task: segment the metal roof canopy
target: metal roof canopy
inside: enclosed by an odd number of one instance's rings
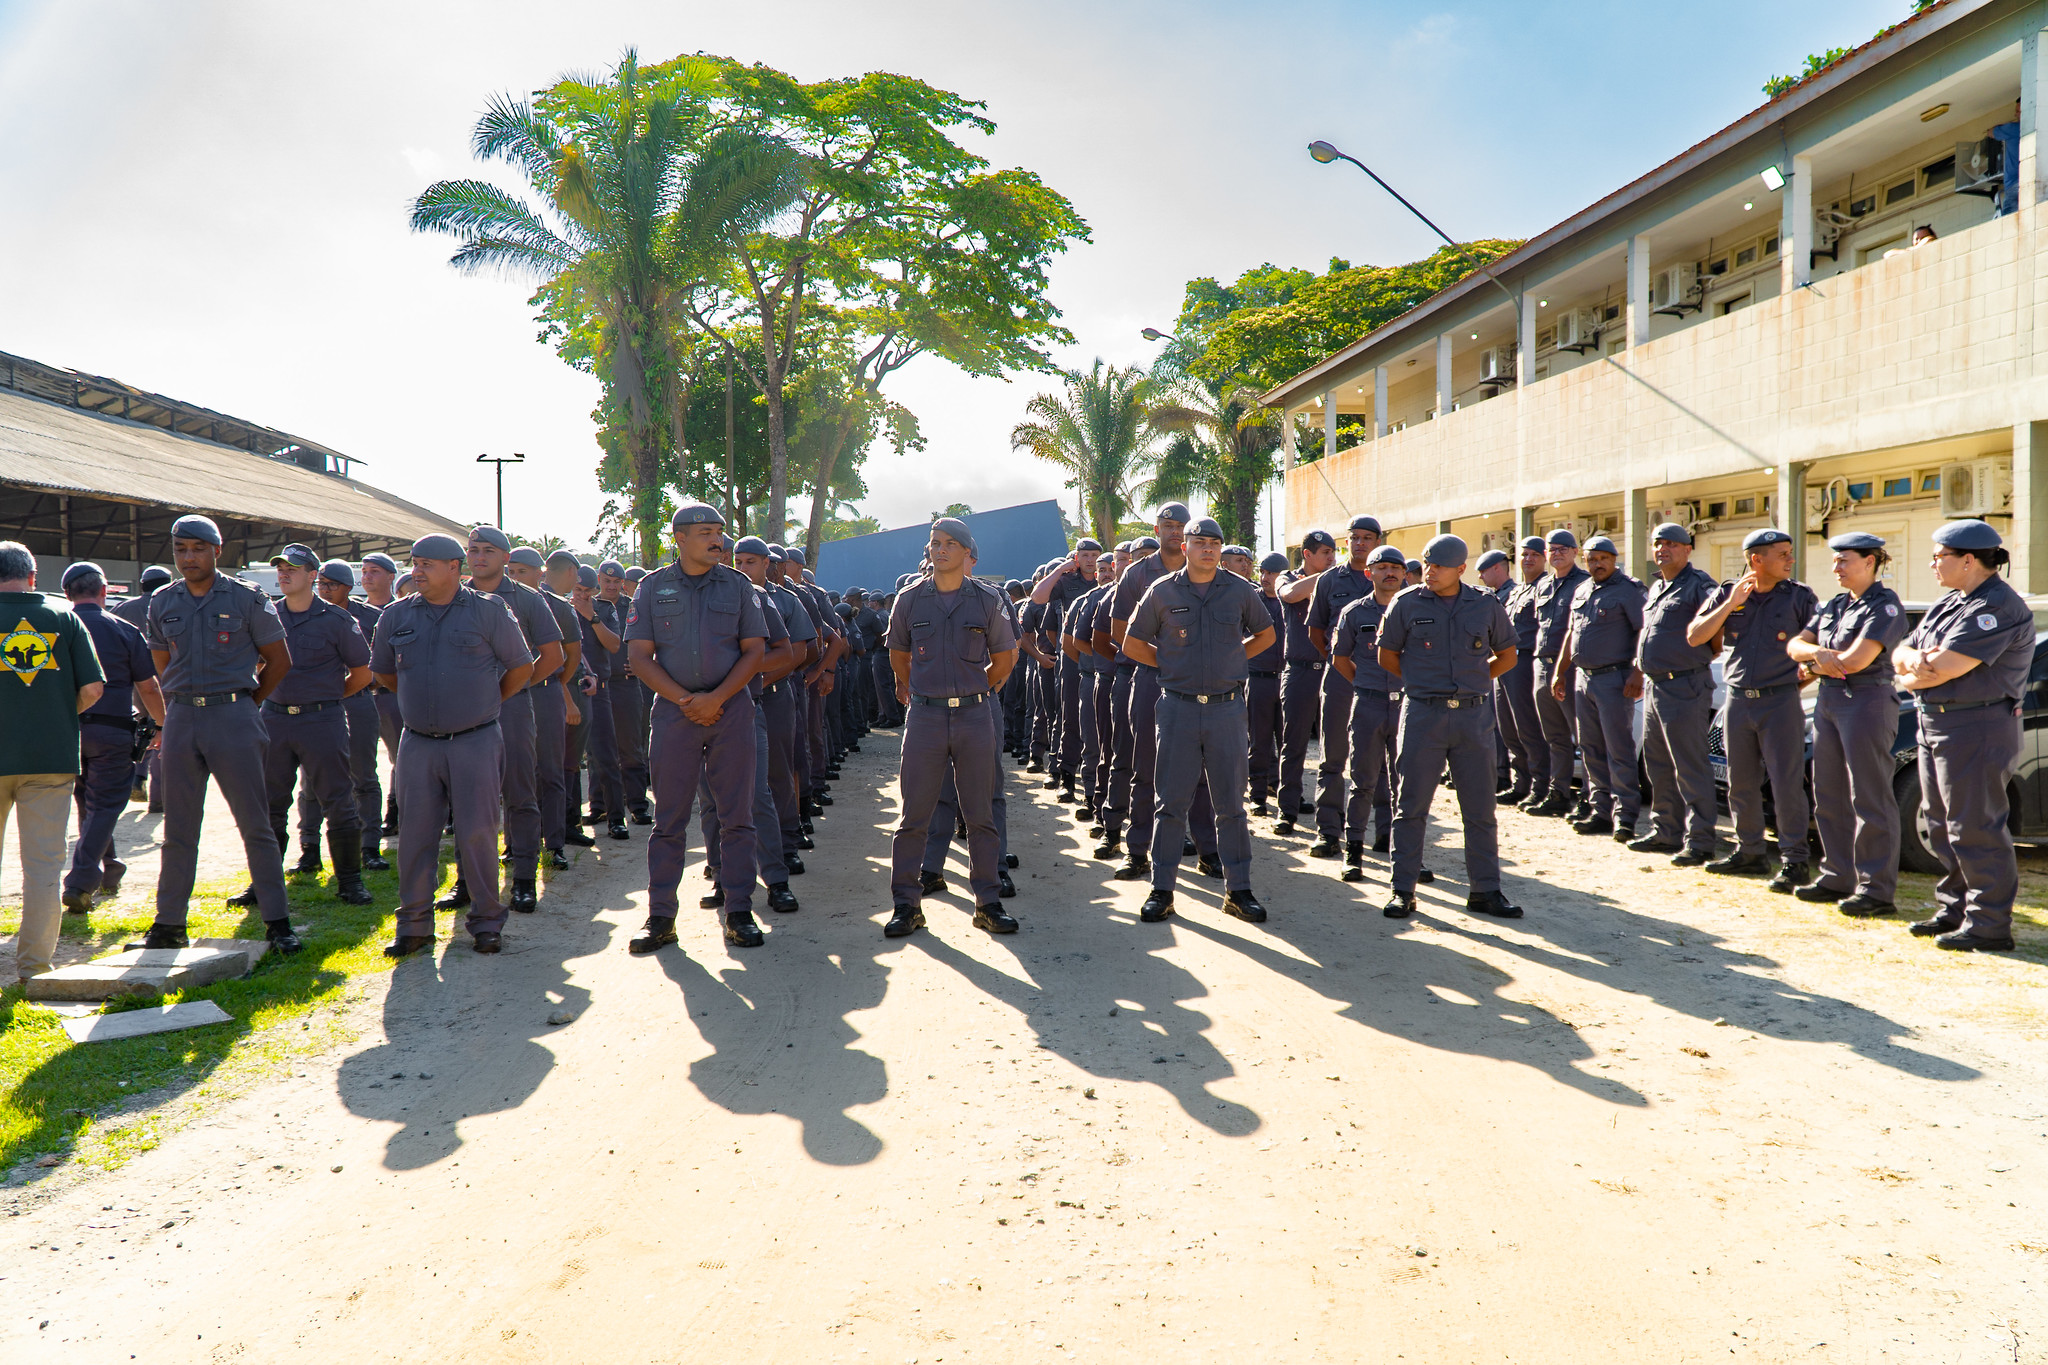
[[[1057,501],[1047,500],[971,514],[963,518],[976,540],[979,556],[972,572],[981,578],[1029,580],[1040,563],[1066,556],[1069,544]],[[852,587],[893,592],[898,576],[916,571],[929,540],[929,523],[828,542],[819,547],[814,572],[820,585],[835,592]]]

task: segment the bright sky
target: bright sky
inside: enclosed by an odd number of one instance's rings
[[[1362,157],[1456,237],[1527,236],[1595,200],[1759,104],[1761,81],[1827,46],[1857,44],[1907,11],[1907,0],[1497,3],[1104,3],[1100,0],[562,3],[280,5],[197,0],[0,0],[0,349],[103,375],[300,434],[363,459],[362,477],[464,521],[492,516],[492,480],[475,455],[526,452],[530,465],[507,473],[506,524],[584,544],[603,499],[592,478],[594,385],[536,342],[524,283],[459,276],[445,264],[452,243],[407,231],[408,202],[433,179],[476,174],[467,135],[490,92],[539,89],[561,72],[603,70],[630,44],[650,60],[699,49],[777,66],[808,79],[890,68],[985,101],[1000,130],[979,149],[996,164],[1029,167],[1075,202],[1094,235],[1057,264],[1051,291],[1077,341],[1061,364],[1149,362],[1141,327],[1170,325],[1188,277],[1234,275],[1263,261],[1322,268],[1330,256],[1387,264],[1425,255],[1434,240],[1352,167],[1316,165],[1301,149],[1320,136]],[[893,392],[923,418],[929,451],[869,459],[867,511],[898,527],[956,500],[984,509],[1066,494],[1049,468],[1009,451],[1008,432],[1044,376],[973,381],[925,358],[895,377]]]

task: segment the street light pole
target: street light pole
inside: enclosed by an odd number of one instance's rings
[[[497,457],[480,454],[477,458],[478,463],[490,463],[495,466],[496,480],[496,502],[497,526],[502,530],[504,525],[503,506],[503,467],[507,464],[523,464],[526,458],[523,453],[515,453],[508,456]]]

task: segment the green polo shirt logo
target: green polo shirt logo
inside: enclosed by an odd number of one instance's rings
[[[26,618],[22,618],[15,627],[0,639],[0,670],[16,675],[25,685],[32,684],[41,671],[57,669],[54,652],[57,636],[56,632],[43,633],[36,630]]]

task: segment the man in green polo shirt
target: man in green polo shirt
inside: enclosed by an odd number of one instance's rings
[[[61,918],[60,879],[65,856],[68,807],[80,769],[80,714],[100,699],[104,676],[87,629],[67,607],[54,606],[34,590],[35,557],[19,542],[0,541],[0,852],[10,810],[16,812],[23,870],[23,916],[16,947],[17,973],[23,980],[50,971]]]

